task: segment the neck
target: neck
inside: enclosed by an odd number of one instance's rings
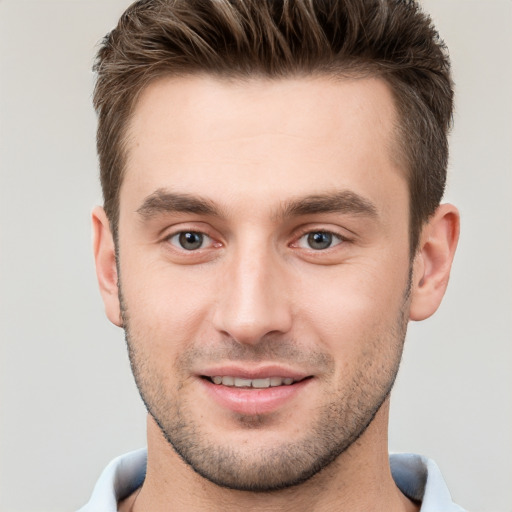
[[[387,400],[364,434],[331,464],[306,482],[284,490],[269,492],[245,492],[219,487],[194,472],[174,451],[163,437],[157,425],[148,416],[148,462],[145,482],[142,487],[120,505],[119,510],[137,512],[148,510],[155,512],[167,510],[179,510],[185,512],[208,510],[214,512],[263,511],[326,512],[335,510],[339,512],[378,511],[409,512],[418,511],[417,507],[404,496],[395,485],[390,472],[387,448],[387,426],[389,405]]]

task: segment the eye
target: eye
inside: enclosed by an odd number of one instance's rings
[[[204,248],[205,245],[209,245],[212,241],[210,237],[202,233],[193,231],[183,231],[173,235],[168,239],[171,244],[181,249],[189,251],[194,251],[199,249]]]
[[[298,242],[298,246],[302,248],[308,249],[319,250],[324,250],[340,244],[343,240],[341,237],[331,232],[325,231],[313,231],[303,235]]]

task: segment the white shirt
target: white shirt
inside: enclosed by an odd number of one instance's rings
[[[465,512],[462,508],[452,502],[450,494],[438,467],[435,462],[425,457],[414,454],[390,454],[390,463],[392,475],[397,485],[404,495],[414,500],[421,502],[421,512]],[[116,512],[118,502],[127,497],[143,484],[146,472],[147,454],[146,448],[115,458],[105,469],[97,482],[89,502],[77,512]]]

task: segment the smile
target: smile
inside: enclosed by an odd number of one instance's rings
[[[210,378],[214,384],[239,388],[252,388],[263,389],[271,387],[288,386],[299,381],[289,377],[275,377],[251,379],[228,376],[214,376]]]
[[[286,370],[282,376],[277,368],[273,370],[268,369],[253,372],[241,371],[216,371],[209,375],[202,375],[199,380],[208,396],[214,400],[222,409],[244,415],[260,415],[274,412],[292,403],[314,382],[314,375],[286,375]]]

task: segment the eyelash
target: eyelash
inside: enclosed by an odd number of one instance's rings
[[[201,247],[194,249],[188,249],[183,247],[181,237],[188,235],[199,235],[204,243],[205,239],[210,240],[210,244],[215,245],[221,246],[221,244],[217,242],[217,245],[213,238],[204,232],[199,230],[181,230],[173,233],[164,238],[164,239],[179,250],[181,250],[192,253],[197,252],[206,247],[202,247],[203,243],[201,243]],[[173,243],[173,241],[177,236],[179,238],[175,241],[178,243]]]
[[[309,250],[318,251],[324,251],[330,249],[338,245],[347,240],[337,234],[329,231],[323,230],[313,230],[305,233],[299,237],[296,243],[298,247]],[[316,248],[311,246],[311,244],[317,241],[312,238],[317,235],[321,235],[323,238],[327,237],[327,247],[318,247]],[[303,239],[305,239],[308,246],[301,246],[300,244]],[[323,240],[318,240],[319,245],[322,245]]]
[[[307,227],[302,230],[299,233],[295,238],[295,241],[290,244],[291,247],[298,247],[310,251],[314,253],[321,253],[329,250],[334,248],[343,243],[349,242],[352,240],[336,231],[323,228],[318,228],[318,229]],[[329,235],[333,238],[333,242],[327,247],[323,249],[316,249],[312,247],[300,247],[300,242],[304,237],[308,237],[317,234]],[[337,242],[333,243],[336,238]]]
[[[309,228],[302,231],[289,246],[293,248],[300,248],[318,253],[326,251],[335,247],[345,242],[349,242],[351,240],[336,232],[324,229],[313,229]],[[223,246],[220,242],[216,242],[212,237],[203,231],[191,229],[177,231],[168,235],[165,240],[178,250],[190,253],[196,253],[208,247],[203,247],[204,243],[209,240],[209,244],[215,247],[219,247]],[[200,246],[186,249],[183,244],[187,242],[181,238],[188,235],[193,235],[201,237]],[[327,243],[327,247],[312,247],[311,245],[314,241],[309,237],[320,235],[328,239],[323,243]],[[309,246],[302,246],[301,241],[306,238],[306,243]],[[321,239],[317,242],[322,245],[323,240]],[[176,239],[174,243],[172,239]]]

